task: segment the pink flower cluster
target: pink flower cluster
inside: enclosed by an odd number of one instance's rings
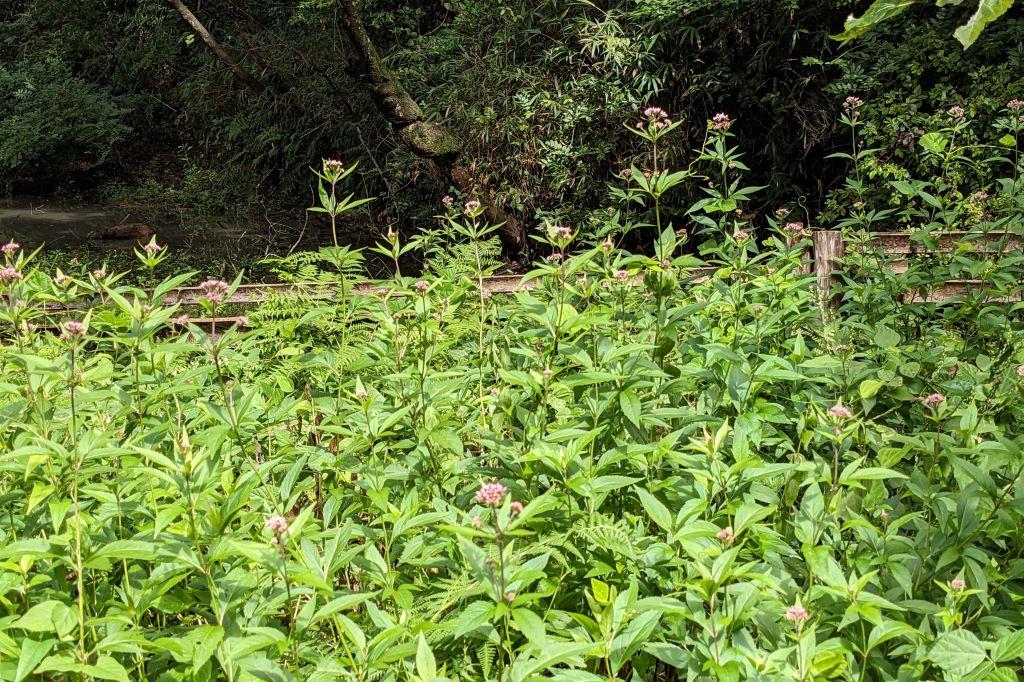
[[[276,535],[280,535],[288,531],[289,527],[288,520],[284,517],[279,515],[275,515],[268,518],[265,523],[266,528]]]
[[[1020,99],[1012,99],[1006,105],[1009,110],[1014,111],[1018,111],[1024,108],[1024,100]]]
[[[848,112],[854,112],[858,109],[863,105],[863,101],[859,97],[853,96],[848,96],[843,103],[843,108]]]
[[[963,107],[958,105],[954,105],[948,109],[948,114],[950,118],[956,120],[962,119],[966,116],[966,111]]]
[[[481,205],[479,201],[474,199],[469,199],[471,200],[466,201],[463,208],[463,213],[468,216],[472,216],[477,214],[480,209]]]
[[[501,484],[496,482],[484,483],[474,496],[475,501],[479,503],[494,507],[498,506],[507,492],[507,488]]]
[[[424,280],[420,280],[414,283],[414,288],[417,292],[422,294],[427,292],[430,286],[428,282]]]
[[[731,126],[732,122],[728,114],[722,112],[714,115],[712,119],[712,129],[718,131],[726,130]]]
[[[344,165],[341,160],[332,158],[323,159],[323,171],[325,175],[339,174],[344,172]]]
[[[0,268],[0,283],[6,284],[10,284],[23,279],[22,273],[15,268],[11,267]]]
[[[800,625],[810,618],[810,614],[802,605],[795,604],[788,607],[785,616],[786,620],[798,625]]]
[[[804,233],[804,224],[796,221],[791,221],[784,224],[782,230],[788,234],[796,236]]]
[[[939,393],[933,393],[921,399],[924,405],[931,407],[936,406],[944,402],[946,398],[943,394]]]
[[[960,592],[966,588],[966,582],[962,579],[956,578],[951,580],[949,584],[951,589],[956,592]]]
[[[838,420],[845,420],[853,418],[853,413],[846,407],[838,404],[833,406],[829,409],[829,415]]]
[[[203,298],[212,303],[219,303],[223,302],[230,288],[228,284],[222,280],[216,279],[210,279],[201,283],[198,287]]]
[[[1017,376],[1020,377],[1024,378],[1024,364],[1020,364],[1016,369]]]
[[[735,540],[735,536],[732,526],[721,529],[715,536],[725,544],[731,544]]]
[[[18,251],[20,245],[12,240],[0,247],[0,251],[5,255],[11,255]]]
[[[573,236],[573,231],[571,228],[564,226],[558,226],[553,229],[553,234],[556,239],[565,242],[569,241]]]
[[[644,117],[647,119],[647,123],[652,126],[657,130],[663,130],[672,124],[672,120],[668,116],[664,109],[656,106],[649,106],[643,112]],[[643,121],[636,127],[641,128],[645,127]]]
[[[60,339],[65,340],[81,338],[85,333],[86,329],[84,324],[79,321],[68,321],[63,324],[63,330],[60,335]]]

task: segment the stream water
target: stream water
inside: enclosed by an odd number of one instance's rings
[[[57,252],[88,260],[108,260],[127,263],[133,248],[155,236],[157,243],[169,246],[178,266],[207,270],[227,271],[244,268],[251,271],[253,265],[268,254],[283,255],[294,249],[314,249],[331,241],[330,230],[319,215],[305,222],[301,210],[298,215],[253,217],[210,215],[152,207],[92,206],[66,205],[48,201],[23,198],[0,201],[0,244],[14,239],[27,250],[45,245],[45,252]],[[345,242],[355,246],[366,246],[371,236],[350,228],[345,235]]]

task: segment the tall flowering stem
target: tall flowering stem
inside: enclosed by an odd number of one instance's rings
[[[78,445],[76,390],[78,380],[77,353],[80,343],[86,331],[85,324],[76,320],[64,323],[60,338],[69,344],[69,370],[68,383],[71,427],[70,432],[72,459],[72,475],[71,498],[74,511],[75,529],[74,560],[77,595],[78,619],[78,635],[79,657],[83,662],[87,660],[88,652],[85,641],[85,591],[81,508],[79,492],[82,458]]]
[[[319,205],[306,210],[328,214],[330,221],[333,247],[338,248],[337,223],[338,216],[354,208],[372,200],[368,198],[360,199],[355,199],[353,193],[339,200],[337,193],[338,184],[352,173],[358,164],[353,164],[347,168],[339,159],[327,158],[322,160],[320,169],[311,169],[318,180],[318,195]]]
[[[504,630],[504,643],[510,663],[513,655],[509,633],[509,605],[515,601],[517,594],[509,590],[506,573],[506,538],[508,527],[502,525],[502,518],[509,522],[524,511],[524,505],[520,502],[512,500],[503,508],[508,492],[507,487],[498,482],[489,482],[481,485],[474,497],[474,501],[493,510],[493,527],[491,534],[497,548],[497,571],[489,558],[488,563],[492,569],[492,588],[501,611]],[[484,526],[481,516],[474,516],[471,521],[473,527],[483,530]]]

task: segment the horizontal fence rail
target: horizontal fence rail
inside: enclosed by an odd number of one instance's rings
[[[826,300],[830,300],[834,278],[841,268],[847,251],[866,247],[888,256],[921,256],[956,253],[975,254],[1003,254],[1021,250],[1024,240],[1021,236],[1005,231],[973,232],[959,231],[934,234],[924,240],[915,240],[908,232],[874,232],[868,239],[846,241],[840,231],[812,230],[811,247],[807,255],[810,262],[801,271],[811,272],[811,262],[819,291]],[[329,299],[335,297],[341,282],[275,283],[240,284],[220,305],[250,306],[259,304],[280,296],[304,295]],[[983,280],[951,279],[937,286],[904,292],[904,302],[937,303],[954,301],[975,293],[983,293],[990,287]],[[532,289],[537,282],[522,275],[492,275],[482,279],[483,291],[492,294],[505,294]],[[349,284],[350,291],[365,295],[408,296],[408,291],[379,283],[362,281]],[[163,300],[164,304],[198,305],[202,299],[200,287],[181,287],[170,291]],[[234,324],[245,325],[246,319],[241,315],[191,318],[189,323],[208,328],[224,327]],[[714,274],[716,267],[710,266],[690,270],[695,282],[705,281]],[[58,313],[87,308],[89,304],[49,305],[44,310]],[[895,274],[906,273],[910,266],[905,258],[885,264]],[[1022,301],[1021,293],[1006,296],[988,296],[987,300],[1007,302]]]

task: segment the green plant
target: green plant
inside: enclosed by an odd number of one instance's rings
[[[4,246],[0,285],[0,500],[0,678],[413,680],[1010,679],[1022,669],[1024,621],[1018,607],[1024,460],[1024,332],[1015,303],[990,299],[991,289],[941,306],[880,290],[884,255],[851,252],[832,315],[807,274],[803,231],[771,219],[756,236],[739,154],[719,117],[685,175],[713,182],[684,225],[658,215],[669,203],[654,177],[613,190],[623,205],[591,230],[550,223],[543,238],[550,253],[515,294],[488,295],[493,233],[477,203],[443,216],[441,232],[410,243],[389,232],[378,251],[403,267],[369,287],[357,286],[359,252],[341,250],[277,261],[274,267],[321,268],[331,274],[296,300],[257,307],[248,323],[206,331],[164,298],[192,272],[141,289],[116,276],[49,274],[15,244]],[[1020,295],[1021,265],[1011,252],[968,255],[963,245],[951,262],[991,264],[1001,294]],[[1023,211],[1016,170],[1000,185],[1001,224],[1019,236]],[[661,219],[648,253],[628,253],[613,241],[633,224],[649,228]],[[235,285],[211,279],[200,285],[206,312],[220,314]],[[684,253],[685,229],[702,231],[701,260]],[[421,275],[400,259],[415,249],[427,256]],[[145,269],[166,255],[151,248],[137,254]],[[439,256],[455,234],[461,242],[458,257]],[[938,282],[943,270],[920,267],[914,276]]]

